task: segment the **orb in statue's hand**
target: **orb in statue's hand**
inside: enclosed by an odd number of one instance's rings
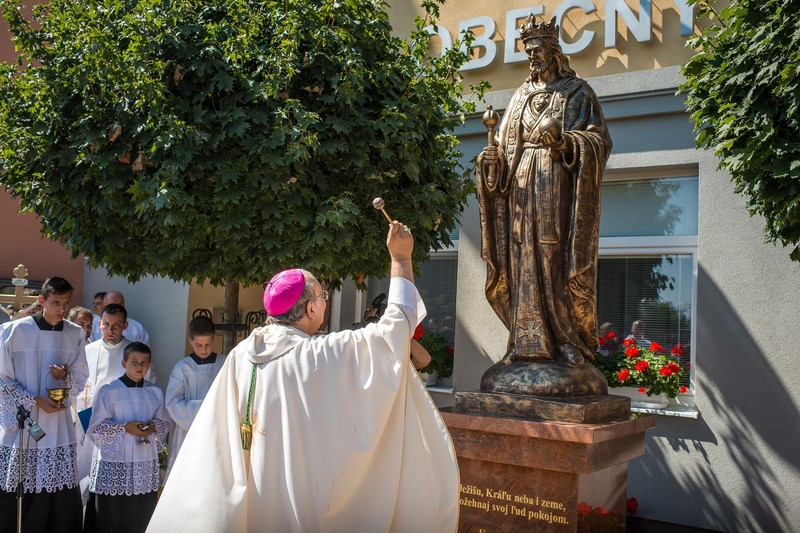
[[[562,127],[560,121],[552,117],[545,117],[541,122],[539,128],[540,133],[544,136],[549,133],[553,141],[558,141],[561,139],[562,131]]]

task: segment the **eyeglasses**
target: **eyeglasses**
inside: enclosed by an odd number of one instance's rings
[[[322,290],[320,295],[315,297],[315,299],[320,298],[323,300],[327,301],[329,297],[329,294],[327,290],[323,289]]]

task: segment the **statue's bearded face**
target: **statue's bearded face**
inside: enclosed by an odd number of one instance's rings
[[[552,51],[538,38],[533,38],[525,41],[525,51],[529,59],[531,73],[540,74],[544,72],[549,68],[553,61],[554,55]]]

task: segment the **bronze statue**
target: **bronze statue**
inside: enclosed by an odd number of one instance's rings
[[[548,24],[529,14],[520,32],[530,64],[530,75],[512,98],[494,135],[498,115],[490,109],[483,118],[489,131],[489,144],[478,157],[477,168],[483,259],[487,264],[486,297],[510,333],[505,357],[483,376],[481,390],[546,395],[586,395],[607,393],[606,382],[590,363],[597,345],[596,304],[596,277],[602,173],[613,145],[597,97],[587,83],[575,75],[558,43],[559,29],[554,17]]]

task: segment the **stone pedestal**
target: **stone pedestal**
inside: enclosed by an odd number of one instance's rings
[[[569,398],[557,398],[539,397],[520,394],[501,394],[481,392],[457,392],[455,396],[455,405],[452,411],[457,413],[511,417],[529,420],[553,420],[563,422],[596,423],[626,420],[630,418],[630,402],[628,398],[610,395]]]
[[[461,482],[459,532],[481,533],[536,531],[624,531],[628,461],[644,453],[644,431],[655,426],[655,417],[648,416],[626,421],[589,424],[548,421],[535,421],[457,413],[444,410],[442,415],[453,438],[460,468]]]

